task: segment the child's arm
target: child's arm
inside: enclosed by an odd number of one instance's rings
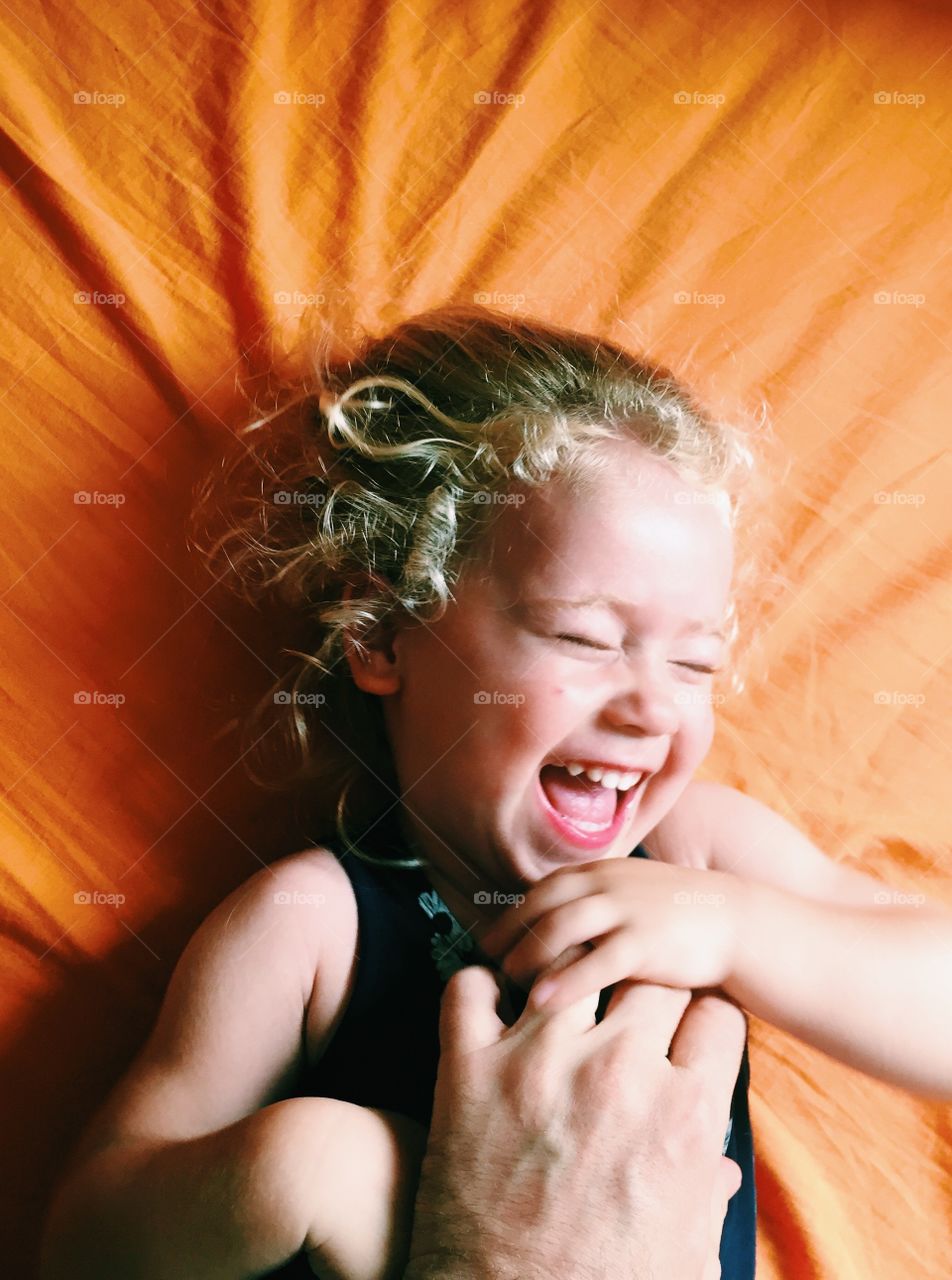
[[[710,783],[694,783],[645,843],[653,859],[607,859],[554,872],[529,890],[523,903],[510,909],[478,940],[512,978],[527,986],[566,948],[588,942],[591,950],[557,976],[534,983],[529,1002],[553,1001],[559,1007],[628,977],[689,988],[720,987],[748,1010],[859,1069],[928,1095],[952,1099],[952,914],[920,895],[899,895],[871,877],[839,867],[777,813],[737,791]]]
[[[751,1012],[860,1070],[926,1095],[952,1098],[952,914],[919,894],[899,893],[867,875],[838,866],[774,810],[733,789],[707,783],[695,784],[695,802],[710,832],[709,867],[743,878],[738,940],[723,989]]]
[[[952,920],[947,913],[928,908],[860,907],[805,899],[765,884],[749,881],[744,884],[743,922],[724,990],[745,1009],[856,1068],[914,1091],[941,1098],[952,1098]]]
[[[407,1117],[313,1096],[280,1101],[233,1125],[192,1140],[145,1146],[111,1146],[81,1165],[61,1187],[47,1224],[40,1266],[40,1280],[199,1280],[239,1280],[272,1272],[304,1249],[315,1274],[325,1280],[399,1280],[408,1253],[414,1203],[426,1132]]]
[[[329,1099],[295,1099],[299,1103],[323,1102],[325,1109],[323,1136],[325,1156],[317,1179],[306,1189],[311,1216],[303,1247],[308,1254],[312,1270],[323,1280],[401,1280],[407,1263],[420,1173],[427,1142],[427,1130],[407,1116]]]
[[[144,1050],[87,1131],[59,1187],[46,1225],[41,1264],[41,1280],[103,1280],[121,1275],[129,1280],[235,1280],[272,1271],[303,1248],[311,1250],[319,1275],[360,1280],[397,1275],[395,1258],[408,1242],[417,1170],[425,1142],[423,1131],[409,1119],[324,1098],[286,1097],[300,1068],[306,1012],[312,995],[330,1005],[314,974],[326,973],[319,941],[356,906],[346,900],[338,864],[289,858],[251,878],[213,912],[191,940],[176,968],[155,1029]]]

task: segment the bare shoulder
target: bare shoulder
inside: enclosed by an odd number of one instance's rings
[[[724,872],[818,901],[869,907],[877,902],[880,883],[875,878],[844,865],[818,847],[795,824],[763,802],[733,787],[711,781],[693,780],[672,809],[643,842],[650,853],[661,860],[685,866]]]
[[[649,852],[660,860],[698,869],[726,870],[725,860],[736,856],[738,852],[755,846],[767,835],[776,832],[776,825],[784,820],[766,805],[736,788],[713,781],[694,779],[688,784],[675,804],[643,841]],[[788,831],[794,830],[786,823]]]
[[[669,811],[641,842],[653,858],[664,862],[697,869],[710,869],[712,854],[712,820],[723,801],[718,792],[731,790],[718,784],[692,779]]]
[[[271,867],[277,877],[272,886],[276,902],[311,922],[314,945],[313,978],[305,1017],[306,1065],[314,1066],[331,1041],[352,993],[357,961],[358,913],[351,880],[333,852],[322,846],[313,846],[278,860]]]
[[[803,857],[818,853],[805,836],[774,810],[756,798],[734,787],[713,781],[695,779],[690,782],[675,804],[643,841],[650,854],[660,860],[694,868],[732,871],[738,874],[752,874],[753,878],[773,878],[763,875],[764,863],[772,848],[775,861],[780,852],[775,843],[780,839],[787,854],[794,852]]]
[[[301,1069],[327,1045],[335,1020],[346,1001],[356,938],[356,907],[347,874],[328,850],[308,849],[264,867],[236,887],[212,910],[189,940],[172,974],[158,1017],[147,1042],[88,1127],[73,1159],[80,1161],[105,1148],[121,1145],[187,1140],[220,1129],[294,1091]]]

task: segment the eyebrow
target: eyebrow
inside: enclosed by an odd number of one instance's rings
[[[595,595],[573,600],[550,597],[546,598],[546,603],[574,608],[581,608],[596,605],[608,604],[617,610],[624,612],[630,609],[630,603],[616,597],[604,595]],[[695,619],[690,621],[684,630],[692,634],[701,633],[715,637],[723,641],[726,640],[725,634],[719,629],[704,621]]]

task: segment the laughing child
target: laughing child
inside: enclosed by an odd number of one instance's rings
[[[118,1142],[212,1144],[221,1180],[230,1154],[221,1137],[258,1123],[255,1170],[272,1169],[260,1153],[304,1149],[309,1103],[322,1102],[324,1165],[308,1168],[312,1198],[325,1187],[322,1221],[237,1225],[202,1182],[196,1153],[188,1176],[155,1158],[137,1185],[154,1187],[134,1245],[167,1253],[189,1276],[308,1273],[365,1280],[400,1275],[413,1206],[413,1160],[395,1160],[394,1143],[419,1152],[429,1119],[438,1053],[438,999],[449,974],[466,962],[493,963],[511,979],[510,997],[556,1008],[630,978],[686,988],[720,988],[746,1009],[861,1070],[922,1094],[952,1098],[952,918],[936,904],[905,905],[872,878],[837,865],[777,813],[735,789],[695,778],[712,745],[716,679],[736,675],[740,587],[750,580],[751,553],[738,554],[753,456],[743,432],[711,416],[671,374],[601,339],[467,305],[428,312],[342,356],[323,348],[305,391],[242,432],[243,456],[231,475],[253,474],[209,554],[253,600],[275,591],[313,623],[315,641],[271,700],[300,756],[296,780],[313,788],[319,751],[335,760],[336,835],[259,873],[208,918],[181,959],[151,1040],[95,1125],[86,1156]],[[755,1216],[744,1060],[725,1149],[741,1166],[745,1183],[729,1206],[720,1252],[724,1280],[753,1276]],[[220,1269],[187,1248],[189,1228],[218,1243]]]

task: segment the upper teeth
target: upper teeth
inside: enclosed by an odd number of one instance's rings
[[[600,767],[587,767],[577,762],[570,762],[564,766],[573,777],[583,773],[591,780],[607,788],[614,788],[620,791],[626,791],[638,783],[643,776],[643,772],[619,772],[612,770],[606,770]]]

